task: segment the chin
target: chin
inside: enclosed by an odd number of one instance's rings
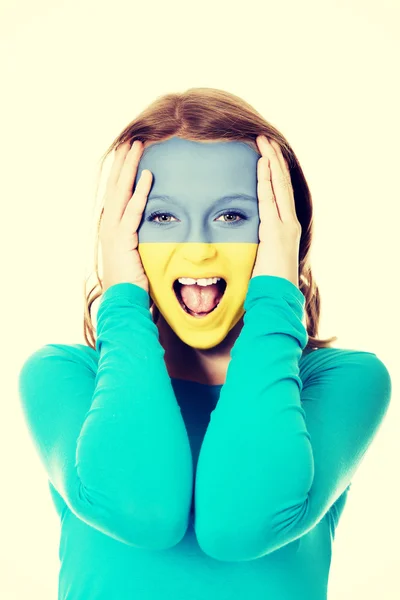
[[[223,344],[227,337],[228,336],[223,334],[216,337],[209,334],[207,336],[203,336],[199,335],[198,337],[194,336],[191,339],[187,338],[184,339],[180,338],[182,341],[184,343],[195,350],[207,350],[216,349]],[[175,334],[179,337],[178,333]]]

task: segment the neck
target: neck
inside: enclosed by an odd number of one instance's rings
[[[236,324],[221,343],[214,347],[207,350],[200,350],[187,345],[178,337],[165,320],[162,314],[160,313],[157,323],[160,338],[160,342],[165,351],[164,357],[168,372],[171,378],[187,379],[213,385],[219,385],[225,382],[227,368],[230,361],[230,352],[243,326],[243,318]]]

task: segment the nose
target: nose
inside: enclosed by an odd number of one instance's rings
[[[180,255],[182,260],[189,263],[200,263],[215,258],[217,255],[217,250],[212,243],[182,243]]]

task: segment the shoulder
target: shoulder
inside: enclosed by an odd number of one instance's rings
[[[60,368],[68,364],[71,366],[74,364],[78,367],[85,368],[95,373],[97,371],[98,357],[98,353],[89,346],[81,344],[56,344],[50,343],[36,349],[26,357],[22,364],[19,374],[20,379],[33,372],[38,372],[38,370],[48,370],[51,366],[55,369]]]
[[[94,389],[97,370],[97,352],[82,344],[47,344],[30,353],[23,363],[18,375],[18,388],[19,398],[24,412],[32,426],[39,427],[46,425],[46,419],[56,419],[56,411],[63,411],[64,401],[70,406],[76,401],[76,406],[82,406],[82,396],[86,399],[90,399]]]
[[[362,384],[363,386],[370,385],[377,387],[384,393],[385,397],[389,398],[391,394],[391,377],[386,364],[373,352],[363,350],[328,347],[314,350],[304,351],[300,361],[300,376],[304,384],[308,385],[313,382],[323,381],[328,382],[333,382],[337,380],[352,382]]]
[[[374,353],[370,351],[353,349],[330,347],[325,348],[311,349],[306,349],[303,353],[300,360],[300,364],[304,370],[312,370],[318,367],[334,367],[335,365],[350,364],[364,366],[370,366],[375,365],[387,371],[387,368],[383,361]]]

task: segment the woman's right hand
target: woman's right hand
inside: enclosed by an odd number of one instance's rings
[[[138,165],[144,149],[143,143],[137,140],[130,148],[130,140],[122,144],[116,149],[114,161],[106,187],[104,210],[99,233],[103,259],[103,292],[111,286],[118,283],[130,282],[141,287],[149,293],[149,283],[138,250],[138,237],[137,230],[141,221],[153,179],[151,171],[144,169],[132,196],[132,191],[137,172]]]

